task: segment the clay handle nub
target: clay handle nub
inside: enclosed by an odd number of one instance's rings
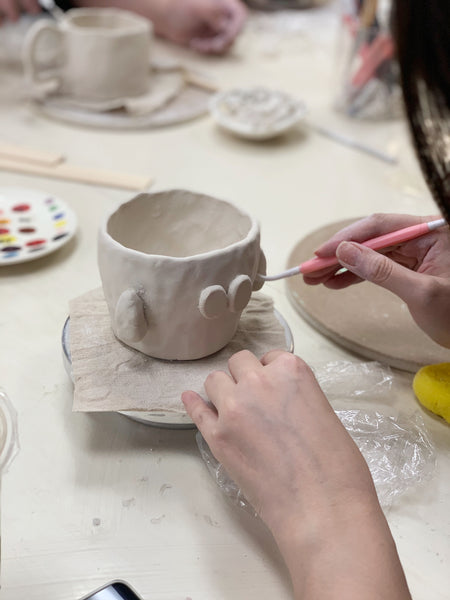
[[[148,324],[145,313],[144,302],[134,289],[130,288],[121,294],[117,302],[115,310],[115,332],[118,338],[126,343],[136,343],[143,339],[148,329]]]

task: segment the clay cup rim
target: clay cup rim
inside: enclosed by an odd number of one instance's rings
[[[74,31],[78,34],[92,35],[94,33],[115,38],[132,34],[143,33],[147,32],[150,36],[153,32],[153,25],[151,21],[129,11],[117,8],[113,8],[91,7],[92,8],[77,8],[71,9],[67,12],[63,23],[65,27]]]
[[[151,193],[142,193],[125,202],[121,203],[108,213],[101,224],[99,231],[99,237],[103,237],[111,246],[131,256],[147,259],[151,258],[180,264],[192,261],[202,261],[227,254],[231,251],[237,251],[259,239],[260,231],[259,223],[247,212],[232,202],[216,198],[210,195],[179,189],[172,189]],[[119,241],[110,233],[109,228],[114,217],[135,203],[142,202],[143,198],[161,199],[166,198],[167,203],[180,195],[213,203],[217,206],[221,206],[234,213],[242,222],[246,221],[248,225],[247,231],[237,239],[220,247],[178,256],[171,254],[139,250]]]

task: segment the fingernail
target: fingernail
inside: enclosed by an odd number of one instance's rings
[[[340,262],[351,267],[356,267],[359,263],[361,255],[361,250],[358,245],[351,242],[343,242],[337,247],[336,255]]]

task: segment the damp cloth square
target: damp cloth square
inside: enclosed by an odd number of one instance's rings
[[[73,410],[83,412],[106,411],[167,411],[177,413],[186,413],[180,397],[184,390],[193,390],[205,397],[203,384],[209,373],[215,370],[227,370],[228,357],[240,350],[249,349],[259,358],[271,349],[288,349],[289,343],[286,328],[276,316],[271,298],[259,292],[254,294],[242,315],[236,334],[227,346],[218,352],[202,359],[190,361],[169,361],[149,357],[119,341],[112,332],[108,310],[101,288],[88,292],[70,301],[70,349],[74,390]]]

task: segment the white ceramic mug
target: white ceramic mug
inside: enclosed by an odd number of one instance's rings
[[[118,98],[138,96],[147,93],[151,74],[150,63],[150,54],[153,29],[151,22],[139,16],[124,10],[104,8],[70,9],[60,21],[40,20],[30,29],[25,39],[23,58],[25,73],[36,95],[44,95],[57,92],[75,99],[95,101],[113,100]],[[60,64],[50,71],[41,69],[38,59],[38,44],[49,36],[55,36],[60,48]]]
[[[241,313],[249,301],[253,289],[259,289],[263,283],[256,275],[265,272],[265,259],[260,247],[260,232],[258,223],[249,215],[233,204],[204,195],[182,190],[171,190],[152,194],[140,194],[109,214],[99,231],[98,246],[98,262],[105,297],[111,317],[112,328],[117,338],[133,348],[153,357],[174,360],[198,359],[216,352],[228,343],[236,331]]]

